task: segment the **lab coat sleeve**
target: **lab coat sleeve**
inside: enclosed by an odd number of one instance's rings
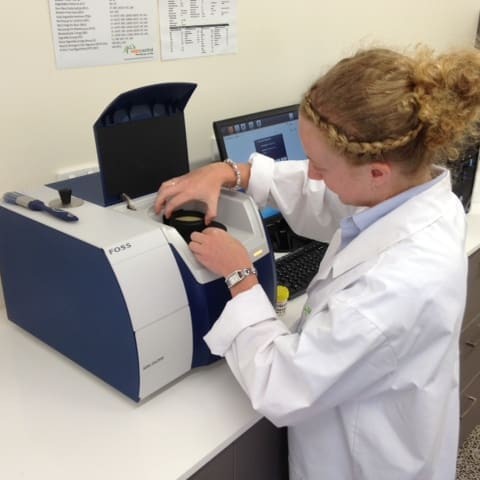
[[[280,335],[290,333],[287,327],[281,322],[276,322],[276,314],[264,291],[259,284],[237,296],[236,300],[228,302],[222,314],[208,334],[204,338],[211,351],[216,355],[225,356],[227,352],[231,347],[239,333],[255,324],[259,323],[263,321],[271,322],[275,321],[276,334]],[[245,304],[252,305],[256,305],[255,316],[245,315]],[[232,322],[230,319],[236,319]]]
[[[298,234],[311,238],[323,241],[328,241],[338,227],[340,220],[354,212],[356,208],[342,204],[337,195],[328,189],[323,181],[308,179],[308,160],[282,161],[276,162],[271,158],[255,152],[250,158],[251,172],[247,193],[251,195],[260,207],[268,205],[278,209],[292,229]]]
[[[339,315],[341,319],[332,326],[331,312],[321,313],[309,321],[301,333],[292,332],[277,318],[262,288],[258,285],[229,301],[220,317],[206,336],[205,340],[212,352],[225,357],[234,375],[251,400],[252,406],[278,426],[295,424],[323,411],[362,396],[374,394],[376,390],[384,388],[386,379],[395,367],[396,362],[391,349],[386,340],[375,326],[349,309],[341,306]]]

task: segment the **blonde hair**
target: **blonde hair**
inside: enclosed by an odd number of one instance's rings
[[[305,94],[300,106],[300,113],[322,130],[330,144],[355,164],[363,164],[386,159],[403,163],[410,173],[433,163],[456,159],[465,146],[478,140],[479,136],[480,96],[480,52],[473,49],[435,56],[432,50],[421,47],[411,56],[384,49],[377,48],[361,51],[351,57],[342,60],[315,82]]]

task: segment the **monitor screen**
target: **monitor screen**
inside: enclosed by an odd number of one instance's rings
[[[258,152],[270,157],[277,161],[286,160],[302,160],[306,158],[298,132],[298,104],[234,117],[213,122],[213,127],[221,160],[229,158],[238,163],[246,163],[252,153]],[[262,217],[266,220],[279,214],[278,210],[267,207],[261,211]]]

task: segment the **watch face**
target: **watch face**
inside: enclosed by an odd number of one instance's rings
[[[230,288],[237,284],[243,277],[240,276],[238,271],[235,272],[227,278],[227,284],[229,288]]]
[[[251,268],[245,268],[241,270],[237,270],[231,274],[227,277],[226,277],[225,281],[229,289],[230,288],[231,288],[248,276],[254,274],[252,275],[257,275],[257,270],[253,267]]]

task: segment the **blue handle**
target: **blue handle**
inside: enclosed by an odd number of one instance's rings
[[[29,208],[33,210],[42,210],[46,212],[59,219],[70,222],[74,221],[78,221],[78,217],[74,215],[67,211],[60,209],[50,207],[46,205],[42,201],[38,200],[34,200],[29,203]]]
[[[8,192],[3,195],[3,200],[9,203],[21,206],[28,209],[35,211],[44,211],[50,214],[55,217],[68,222],[78,221],[78,217],[65,210],[54,208],[48,206],[42,201],[17,192]]]
[[[45,211],[56,217],[65,221],[71,222],[74,221],[78,221],[78,217],[65,210],[53,208],[46,206],[45,207]]]

